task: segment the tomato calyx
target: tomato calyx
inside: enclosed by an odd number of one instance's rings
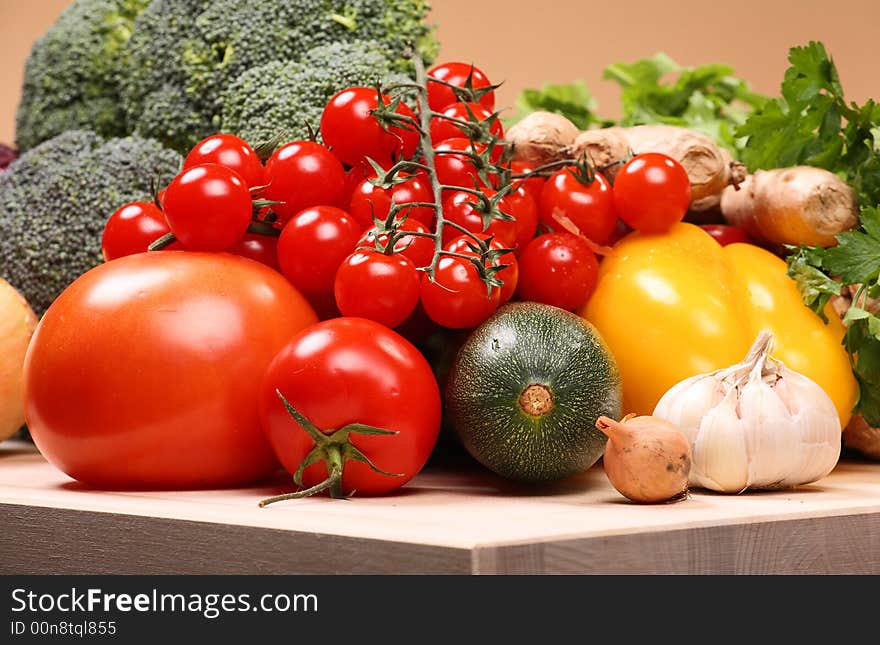
[[[449,88],[455,97],[459,102],[479,103],[484,96],[493,92],[501,87],[502,83],[479,86],[474,86],[474,66],[471,65],[469,72],[463,84],[459,85],[454,84],[431,75],[427,75],[427,82],[434,83]]]
[[[276,387],[275,392],[290,415],[315,442],[315,446],[305,457],[293,475],[294,482],[301,490],[264,499],[258,503],[261,508],[276,502],[307,497],[328,489],[331,497],[339,499],[348,497],[342,489],[342,476],[346,461],[351,460],[359,461],[365,464],[376,473],[391,477],[402,477],[402,473],[389,473],[379,468],[359,449],[350,440],[350,435],[391,436],[399,434],[398,432],[358,423],[349,424],[328,434],[321,431],[312,422],[293,407]],[[306,468],[322,461],[326,462],[328,477],[323,481],[309,488],[303,488],[303,475]]]

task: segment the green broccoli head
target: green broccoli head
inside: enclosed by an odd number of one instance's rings
[[[392,65],[381,47],[365,42],[323,44],[307,52],[299,62],[284,62],[276,61],[246,71],[224,92],[223,115],[223,130],[239,135],[253,145],[276,140],[280,143],[308,138],[310,126],[317,133],[323,107],[330,98],[340,90],[353,86],[374,86],[380,83],[409,80],[403,75],[392,71]]]
[[[26,150],[69,129],[87,127],[105,136],[120,136],[127,132],[115,81],[116,66],[130,36],[135,18],[148,4],[150,0],[78,0],[65,10],[55,24],[33,47],[26,63],[22,95],[17,114],[16,135],[18,147]]]
[[[250,0],[153,0],[135,23],[120,76],[122,103],[129,123],[136,133],[157,139],[183,152],[204,137],[218,130],[224,122],[223,98],[229,87],[247,71],[277,62],[297,62],[310,50],[322,45],[368,41],[389,60],[391,68],[405,70],[409,64],[404,50],[412,42],[431,60],[436,51],[430,27],[423,22],[428,10],[426,0],[286,0],[274,2],[254,2]]]
[[[168,183],[182,165],[178,153],[163,148],[158,142],[134,137],[105,141],[92,131],[71,130],[45,142],[25,153],[0,176],[0,275],[20,291],[40,316],[66,286],[80,275],[103,261],[100,250],[103,227],[113,211],[126,202],[150,199],[151,181]]]

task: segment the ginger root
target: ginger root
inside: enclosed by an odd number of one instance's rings
[[[874,459],[880,459],[880,428],[875,428],[870,426],[861,415],[856,415],[850,421],[844,431],[843,436],[844,445],[859,452],[865,456]]]
[[[858,225],[858,212],[856,196],[852,188],[835,174],[823,169],[805,166],[766,170],[758,170],[738,187],[729,187],[722,192],[721,211],[730,224],[741,226],[756,240],[776,244],[803,244],[827,247],[836,244],[835,236]]]
[[[516,159],[541,165],[565,158],[565,151],[571,146],[579,132],[578,128],[564,116],[553,113],[537,111],[531,113],[510,128],[505,135],[505,140],[514,145],[514,151]]]

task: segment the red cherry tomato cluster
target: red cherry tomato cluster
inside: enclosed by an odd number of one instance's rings
[[[568,309],[582,307],[596,284],[598,268],[597,247],[612,244],[627,231],[662,232],[684,216],[691,193],[686,173],[678,163],[660,154],[637,155],[620,169],[613,184],[585,163],[547,171],[505,155],[502,126],[495,111],[494,87],[481,69],[454,61],[430,68],[427,89],[430,131],[420,135],[421,121],[414,108],[372,87],[343,88],[328,101],[319,120],[322,143],[295,140],[280,147],[263,164],[252,146],[230,133],[208,137],[190,150],[180,174],[164,189],[156,203],[129,203],[110,216],[101,248],[106,260],[144,251],[165,235],[165,248],[238,254],[279,270],[325,318],[340,315],[369,318],[389,327],[405,327],[412,318],[426,316],[437,325],[459,329],[478,325],[510,298],[535,300]],[[437,183],[433,185],[420,145],[431,147]],[[439,200],[444,224],[440,232],[435,203]]]

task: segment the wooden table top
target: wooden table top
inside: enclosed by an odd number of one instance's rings
[[[418,572],[469,573],[880,573],[880,463],[846,460],[822,481],[795,490],[731,495],[694,491],[683,501],[666,505],[639,505],[628,502],[609,485],[599,464],[588,472],[555,485],[536,488],[512,484],[464,461],[458,468],[430,466],[395,496],[341,500],[317,497],[257,507],[259,499],[292,489],[285,480],[231,490],[139,492],[95,491],[77,483],[50,465],[27,443],[5,442],[0,448],[0,550],[14,555],[0,558],[0,573],[307,573]]]

